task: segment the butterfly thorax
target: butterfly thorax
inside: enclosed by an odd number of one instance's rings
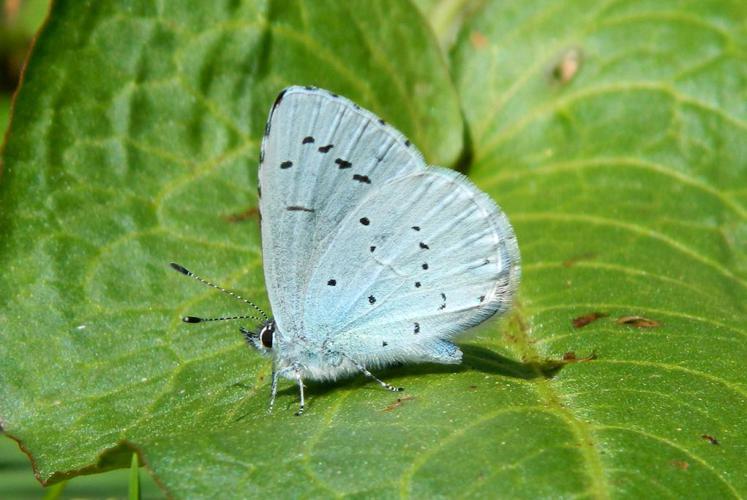
[[[260,340],[263,331],[272,331],[272,339],[270,348],[262,346],[264,350],[274,358],[274,370],[281,372],[285,378],[293,378],[293,372],[289,368],[300,371],[305,379],[318,380],[333,380],[356,372],[355,366],[340,353],[330,349],[323,337],[316,335],[298,334],[283,332],[274,321],[266,323],[258,333]]]

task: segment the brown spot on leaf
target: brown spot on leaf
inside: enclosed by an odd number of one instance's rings
[[[552,82],[561,85],[565,85],[571,82],[581,68],[583,61],[583,54],[580,48],[574,47],[566,49],[560,53],[550,67],[549,75]]]
[[[593,253],[582,253],[584,254],[579,254],[571,257],[563,261],[562,265],[565,267],[573,267],[576,263],[580,261],[592,260],[597,256]]]
[[[629,315],[631,316],[625,316],[619,317],[616,321],[617,324],[632,326],[638,328],[651,328],[660,326],[660,322],[640,316]]]
[[[231,214],[221,217],[228,222],[232,223],[241,222],[258,216],[259,212],[257,207],[250,207],[244,211],[236,214]]]
[[[392,411],[401,406],[407,401],[413,400],[416,398],[413,396],[408,396],[400,398],[399,398],[393,403],[387,406],[383,411],[388,412]]]
[[[471,391],[476,391],[478,387],[477,385],[471,385],[467,388]]]
[[[479,50],[485,48],[488,44],[489,41],[485,35],[477,31],[473,31],[470,35],[470,41],[473,47]]]
[[[586,362],[591,361],[597,359],[596,351],[594,351],[589,355],[585,357],[577,357],[576,352],[570,351],[563,354],[563,362],[567,363]]]
[[[720,445],[720,443],[714,436],[706,434],[703,434],[701,437],[706,440],[710,442],[713,445]]]
[[[689,463],[685,461],[679,460],[672,460],[671,463],[674,466],[682,470],[687,470],[689,467]]]
[[[607,317],[609,315],[605,313],[596,312],[592,312],[575,318],[572,321],[573,326],[576,328],[581,328],[601,318]]]

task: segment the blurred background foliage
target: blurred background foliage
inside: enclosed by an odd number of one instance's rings
[[[11,98],[19,79],[23,62],[34,35],[43,22],[48,8],[49,0],[3,0],[0,27],[0,128],[4,135],[8,122]]]

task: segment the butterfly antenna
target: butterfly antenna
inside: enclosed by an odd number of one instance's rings
[[[182,320],[187,323],[197,323],[213,321],[235,320],[240,319],[251,319],[262,322],[263,320],[255,316],[251,315],[240,315],[242,316],[222,317],[204,318],[200,317],[190,316],[186,316],[182,317]]]
[[[183,274],[196,280],[205,285],[216,289],[231,296],[236,299],[249,305],[257,311],[264,319],[258,318],[252,315],[227,317],[209,318],[201,318],[189,316],[184,317],[183,321],[190,323],[195,323],[209,321],[231,320],[240,319],[254,319],[258,321],[268,321],[269,317],[264,311],[251,301],[242,297],[236,293],[208,281],[193,273],[181,265],[172,262],[170,265],[173,269]]]

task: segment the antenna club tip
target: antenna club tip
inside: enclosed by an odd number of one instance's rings
[[[176,263],[172,262],[171,261],[170,265],[173,269],[183,274],[187,275],[191,275],[192,273],[184,267]]]
[[[186,323],[198,323],[202,321],[201,318],[190,316],[184,316],[183,318],[182,316],[182,321]]]

